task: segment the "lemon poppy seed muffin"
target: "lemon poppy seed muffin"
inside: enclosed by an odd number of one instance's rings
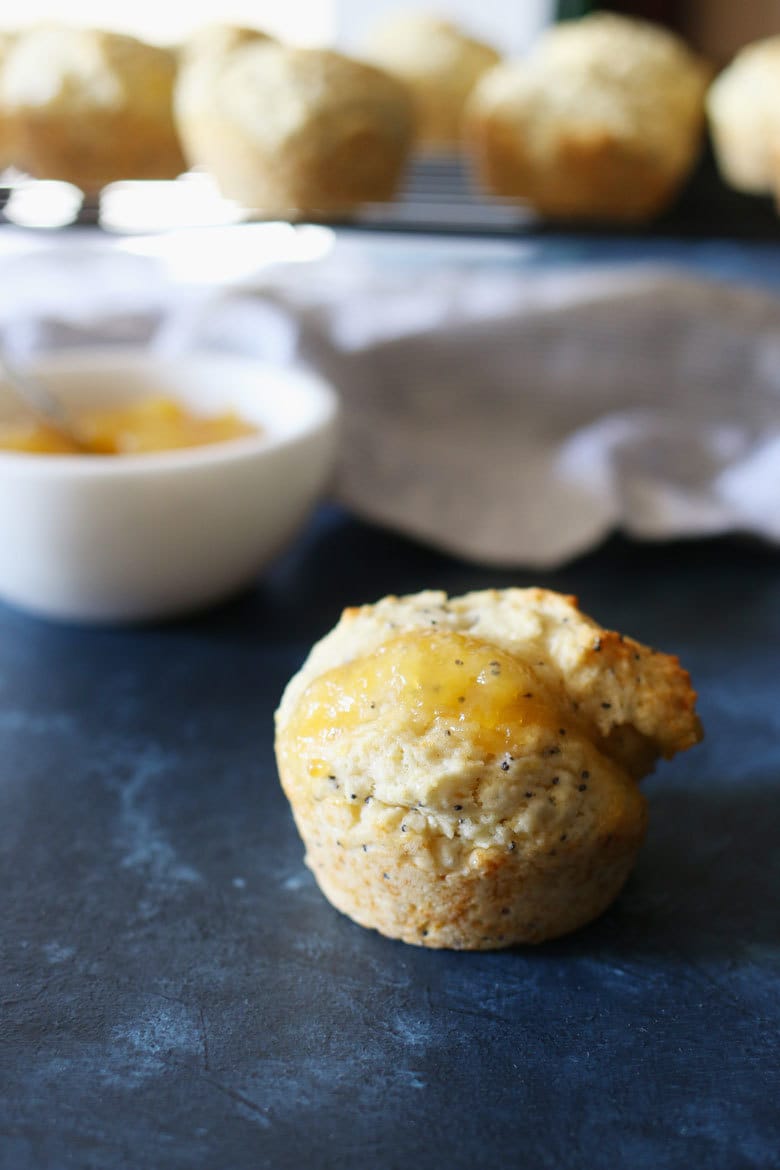
[[[478,83],[465,114],[465,137],[480,180],[495,195],[524,199],[546,217],[593,220],[642,221],[659,213],[670,203],[694,165],[700,151],[709,69],[675,34],[646,22],[604,12],[559,25],[543,35],[527,59],[496,67]]]
[[[637,783],[659,759],[696,744],[701,734],[689,678],[676,659],[606,630],[578,611],[575,599],[539,589],[476,592],[456,599],[434,591],[346,610],[337,626],[313,648],[301,671],[289,682],[276,715],[276,750],[281,781],[306,848],[307,861],[328,900],[358,923],[404,941],[432,947],[484,949],[539,942],[571,931],[599,915],[615,898],[629,874],[646,831],[646,803]]]
[[[707,99],[708,118],[717,160],[724,179],[736,189],[752,194],[767,194],[774,188],[780,189],[780,159],[776,158],[780,144],[780,35],[750,44],[739,52],[732,63],[716,78],[709,91]]]
[[[408,12],[392,17],[377,27],[365,46],[365,56],[395,75],[408,85],[413,96],[416,112],[416,140],[422,147],[436,151],[459,148],[461,117],[466,100],[480,77],[500,60],[500,55],[493,47],[469,36],[454,24],[431,14]]]
[[[190,155],[212,173],[225,196],[261,213],[291,218],[307,214],[338,215],[365,201],[387,200],[394,196],[410,147],[413,125],[411,102],[406,88],[391,76],[374,67],[329,50],[299,49],[266,41],[243,44],[225,55],[209,80],[211,113],[207,125],[198,112],[208,95],[202,85],[195,100],[192,73],[183,73],[175,104]]]
[[[0,102],[10,125],[17,166],[35,176],[68,181],[91,193],[111,182],[122,179],[173,178],[183,170],[184,162],[172,116],[172,95],[176,64],[173,52],[114,32],[44,24],[21,33],[10,51],[0,78]]]

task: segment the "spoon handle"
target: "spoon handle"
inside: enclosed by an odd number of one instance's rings
[[[40,382],[26,372],[21,372],[8,358],[6,354],[0,352],[0,377],[29,410],[75,445],[79,450],[87,450],[86,446],[80,439],[67,411],[61,401]]]

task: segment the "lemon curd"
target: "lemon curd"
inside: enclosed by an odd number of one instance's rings
[[[396,637],[379,646],[376,651],[324,673],[309,686],[302,697],[298,714],[286,731],[288,742],[314,749],[316,756],[328,756],[327,746],[358,726],[377,720],[400,721],[417,736],[425,735],[438,725],[451,730],[468,725],[470,743],[488,760],[510,752],[522,742],[527,727],[558,733],[562,718],[559,705],[532,669],[507,652],[477,638],[455,632],[421,630]],[[324,758],[312,761],[312,774],[325,767]]]
[[[209,416],[194,414],[174,399],[162,395],[146,397],[120,407],[81,413],[74,422],[83,448],[71,442],[54,428],[41,423],[0,427],[0,449],[37,454],[79,454],[110,455],[131,455],[166,451],[203,446],[260,433],[260,429],[231,411]]]

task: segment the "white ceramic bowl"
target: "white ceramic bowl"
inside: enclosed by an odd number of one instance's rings
[[[153,393],[169,395],[196,409],[218,412],[230,408],[264,428],[263,434],[187,450],[119,457],[33,455],[0,451],[0,597],[27,610],[53,618],[83,622],[122,622],[155,619],[192,611],[226,597],[249,583],[298,530],[329,476],[335,454],[337,405],[334,391],[310,373],[266,366],[249,358],[201,353],[168,359],[140,350],[73,350],[40,359],[29,369],[74,407],[108,406]]]

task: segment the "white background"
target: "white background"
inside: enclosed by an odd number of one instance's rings
[[[211,21],[241,23],[264,28],[282,37],[304,44],[321,44],[335,41],[351,48],[357,48],[364,33],[379,17],[393,11],[417,7],[453,15],[470,30],[494,42],[506,51],[515,51],[521,48],[546,19],[551,9],[551,0],[455,0],[429,0],[415,5],[414,0],[400,4],[391,0],[187,0],[183,3],[166,3],[162,0],[132,0],[121,3],[109,0],[24,0],[24,4],[0,6],[0,26],[15,27],[50,19],[126,31],[162,43],[175,42],[193,28]]]

